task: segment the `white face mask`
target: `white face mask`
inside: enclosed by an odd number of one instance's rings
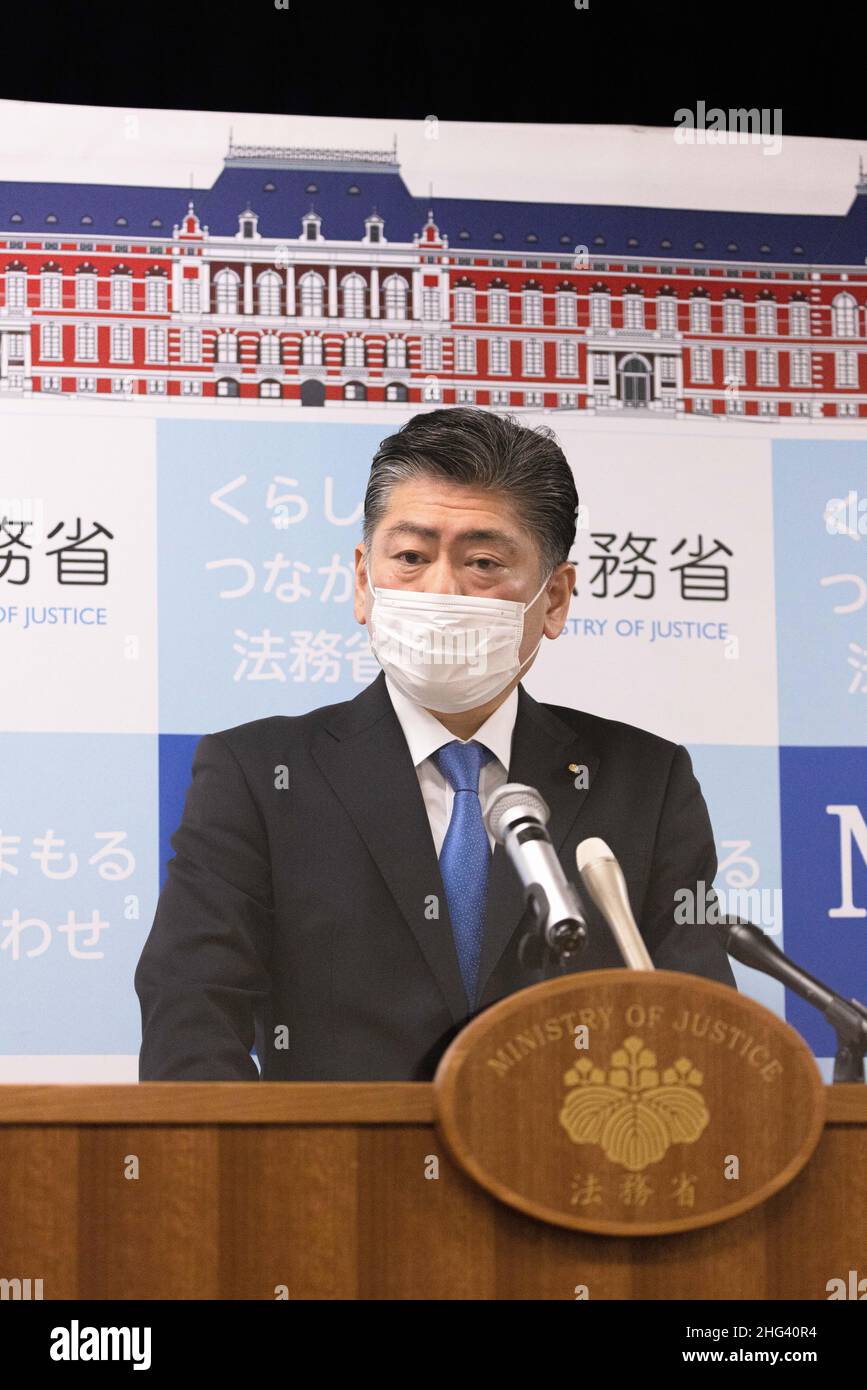
[[[525,613],[535,602],[548,584],[549,574],[528,604],[496,598],[422,592],[413,590],[375,588],[368,574],[373,601],[369,623],[371,648],[385,673],[406,696],[427,709],[454,714],[478,707],[500,694],[537,652],[543,638],[523,662],[519,659]]]

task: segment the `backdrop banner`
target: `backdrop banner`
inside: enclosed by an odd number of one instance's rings
[[[353,698],[380,671],[353,613],[353,559],[370,461],[381,440],[419,411],[470,404],[554,429],[573,470],[579,497],[576,593],[561,637],[544,643],[525,683],[533,697],[635,724],[687,746],[709,807],[719,863],[715,886],[727,911],[750,918],[799,963],[847,996],[867,1000],[867,754],[867,564],[861,550],[867,492],[867,195],[861,178],[842,212],[814,212],[805,186],[803,213],[698,206],[681,171],[660,207],[635,197],[631,133],[609,129],[604,199],[567,164],[529,199],[526,176],[549,137],[544,127],[524,127],[512,168],[468,176],[466,159],[489,139],[481,125],[436,151],[436,197],[421,170],[418,140],[436,144],[441,132],[415,132],[413,178],[404,170],[394,125],[342,122],[305,120],[302,139],[272,143],[278,117],[242,116],[245,144],[225,135],[228,118],[185,113],[175,136],[168,120],[119,173],[116,126],[91,147],[88,179],[59,179],[53,145],[75,110],[26,108],[45,141],[30,141],[29,176],[0,182],[0,1081],[135,1081],[141,1022],[132,976],[152,921],[199,736],[244,722]],[[798,1029],[830,1081],[835,1034],[822,1018],[767,977],[734,963],[738,986]],[[683,152],[670,131],[658,133],[660,182]],[[589,157],[593,132],[571,129],[575,168]],[[195,146],[196,187],[180,169],[185,137]]]

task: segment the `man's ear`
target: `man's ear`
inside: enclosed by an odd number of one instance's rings
[[[564,627],[577,577],[576,567],[567,561],[556,568],[550,582],[556,582],[555,594],[559,596],[553,609],[545,616],[545,634],[552,638],[559,635]]]
[[[356,621],[362,624],[366,624],[366,603],[368,590],[366,560],[363,542],[356,545],[354,554],[355,566],[354,613]]]

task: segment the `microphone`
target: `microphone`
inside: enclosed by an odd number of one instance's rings
[[[617,861],[607,844],[601,838],[591,837],[581,842],[576,849],[576,861],[582,881],[611,931],[627,966],[639,970],[654,970],[654,966],[631,910],[625,878]]]
[[[489,831],[504,848],[525,890],[525,897],[532,905],[546,945],[560,958],[573,954],[584,944],[587,932],[580,895],[576,887],[568,881],[552,844],[546,827],[550,817],[549,807],[536,789],[522,784],[507,783],[493,792],[486,802],[483,819]]]
[[[865,1083],[864,1057],[867,1047],[867,1007],[854,997],[847,1000],[796,964],[779,949],[762,930],[748,921],[732,916],[710,924],[727,953],[744,964],[770,975],[821,1011],[836,1033],[837,1048],[834,1061],[833,1080],[834,1084]]]
[[[863,1035],[867,1044],[867,1007],[854,998],[843,1002],[842,997],[788,958],[765,932],[750,922],[736,917],[729,917],[712,924],[726,952],[742,963],[770,975],[825,1013],[836,1004],[844,1002],[864,1018]]]

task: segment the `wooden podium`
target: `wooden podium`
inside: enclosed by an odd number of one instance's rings
[[[760,1005],[724,987],[686,974],[615,970],[574,974],[515,994],[482,1013],[454,1039],[432,1084],[204,1083],[0,1086],[0,1279],[41,1280],[44,1299],[704,1299],[829,1299],[829,1281],[863,1270],[867,1216],[867,1087],[825,1086],[801,1036]]]

